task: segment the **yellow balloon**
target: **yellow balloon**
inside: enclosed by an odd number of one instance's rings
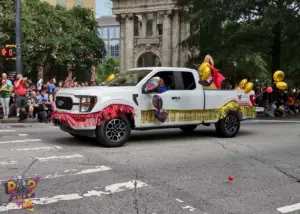
[[[241,89],[243,89],[246,85],[248,81],[247,79],[243,79],[239,84],[238,87]]]
[[[287,90],[288,88],[288,87],[287,83],[283,82],[277,82],[276,85],[277,88],[281,90]]]
[[[108,76],[105,81],[108,82],[114,79],[116,76],[115,74],[112,74]]]
[[[202,72],[204,68],[209,67],[209,63],[205,62],[201,64],[198,70],[200,72]]]
[[[279,70],[275,72],[273,76],[274,81],[277,82],[281,82],[284,78],[284,72]]]
[[[248,82],[245,86],[244,89],[244,93],[246,93],[246,94],[251,92],[253,90],[253,86],[254,86],[252,82]]]
[[[211,75],[211,72],[210,67],[206,67],[202,70],[201,75],[201,79],[205,81],[207,81]]]
[[[237,86],[235,89],[236,90],[243,90]]]

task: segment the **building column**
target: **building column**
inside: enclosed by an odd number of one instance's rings
[[[172,66],[172,21],[171,19],[172,11],[167,11],[162,14],[164,18],[163,21],[163,35],[162,44],[162,66],[168,67]]]
[[[126,48],[125,43],[126,38],[125,35],[125,20],[126,16],[127,15],[123,14],[119,17],[120,29],[120,72],[125,71],[126,69],[125,61],[126,59],[125,52]]]
[[[183,41],[187,39],[190,35],[190,26],[188,22],[185,14],[183,12],[181,15],[181,24],[180,22],[181,28],[181,41]],[[181,50],[180,53],[180,66],[184,66],[184,65],[188,60],[188,50]]]
[[[179,11],[174,11],[174,14],[172,20],[172,66],[175,67],[179,67],[180,65],[180,35],[181,37],[180,28],[180,16]]]
[[[134,27],[133,14],[127,14],[125,24],[125,37],[126,47],[125,51],[126,61],[126,70],[130,69],[134,67],[134,52],[133,45],[134,31]]]
[[[147,14],[143,13],[142,16],[142,24],[141,35],[139,35],[143,38],[146,38],[147,26]]]
[[[155,13],[153,13],[153,21],[152,25],[153,31],[153,37],[156,37],[157,35],[157,14]]]

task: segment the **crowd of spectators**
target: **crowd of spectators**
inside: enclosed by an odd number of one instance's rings
[[[42,79],[38,81],[36,85],[26,78],[21,75],[23,74],[17,74],[14,81],[8,79],[6,73],[2,73],[1,79],[0,98],[0,107],[1,111],[0,115],[0,119],[5,119],[17,117],[21,121],[30,118],[35,119],[41,122],[49,122],[54,101],[55,95],[60,88],[71,87],[83,87],[88,86],[87,82],[81,83],[74,81],[75,79],[72,80],[67,83],[66,81],[57,83],[55,78],[53,78],[45,84]],[[92,81],[91,85],[96,85],[96,83]]]
[[[257,100],[259,105],[265,108],[264,114],[267,116],[275,117],[279,117],[294,116],[300,115],[300,90],[299,88],[295,88],[287,91],[281,91],[274,99],[265,92],[260,94],[258,94],[258,99]],[[264,89],[261,90],[265,91]]]

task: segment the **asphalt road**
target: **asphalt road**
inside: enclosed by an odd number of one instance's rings
[[[200,126],[193,134],[184,134],[178,129],[141,132],[134,132],[129,142],[123,148],[102,148],[94,142],[82,142],[48,124],[0,124],[0,180],[12,179],[23,174],[25,179],[40,176],[41,180],[33,191],[36,195],[34,208],[36,213],[43,214],[142,214],[183,214],[187,213],[212,214],[262,214],[299,213],[300,187],[300,122],[275,122],[266,121],[261,124],[248,122],[243,123],[239,135],[232,139],[221,139],[217,138],[213,127],[206,127]],[[1,184],[0,193],[0,212],[7,213],[29,213],[13,203],[8,203],[9,196],[5,194],[5,187]],[[227,181],[230,175],[234,176],[234,181]]]

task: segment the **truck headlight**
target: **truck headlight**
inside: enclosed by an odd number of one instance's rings
[[[77,98],[81,99],[80,100],[79,105],[79,111],[82,112],[90,112],[96,104],[97,102],[97,97],[91,96],[81,96]]]

